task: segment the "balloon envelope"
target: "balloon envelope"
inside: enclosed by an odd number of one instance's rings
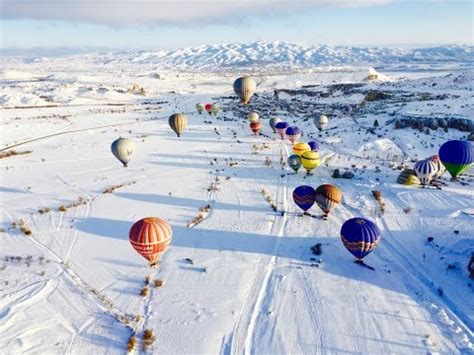
[[[261,128],[261,123],[258,121],[250,123],[250,128],[255,135],[257,135],[259,132]]]
[[[292,196],[296,205],[306,212],[308,210],[314,205],[315,201],[315,191],[311,186],[303,185],[294,189]]]
[[[297,142],[299,143],[294,144],[292,148],[293,153],[300,156],[305,152],[311,150],[310,146],[306,143],[302,142]]]
[[[301,131],[298,127],[294,126],[289,126],[285,131],[285,133],[288,138],[293,145],[301,136]]]
[[[302,165],[307,171],[309,173],[318,166],[320,165],[320,158],[318,153],[317,152],[309,151],[305,151],[301,156]]]
[[[309,141],[308,144],[310,147],[312,151],[317,152],[319,151],[319,146],[317,142],[315,141]]]
[[[291,155],[290,155],[287,160],[288,164],[292,170],[293,169],[296,174],[301,166],[301,159],[299,155],[295,154]]]
[[[342,198],[342,193],[340,189],[336,186],[329,184],[323,184],[318,187],[315,192],[315,200],[317,204],[326,215],[341,202]]]
[[[200,115],[204,110],[204,105],[201,103],[197,103],[196,105],[196,109]]]
[[[217,115],[219,113],[220,109],[220,105],[217,103],[213,103],[212,105],[211,112],[215,115]]]
[[[128,163],[132,157],[135,151],[136,147],[135,143],[131,140],[126,138],[119,138],[113,142],[111,146],[111,150],[114,156],[126,167]]]
[[[206,112],[209,114],[213,113],[212,112],[213,105],[211,103],[207,103],[209,104],[206,104],[204,108],[205,108]]]
[[[434,175],[434,179],[438,179],[439,178],[443,175],[446,170],[446,169],[442,163],[438,155],[433,155],[435,156],[432,156],[428,159],[430,160],[435,164],[436,168],[436,172]]]
[[[315,124],[319,130],[322,130],[327,126],[328,122],[328,117],[325,115],[320,115],[320,117],[319,118],[315,118],[314,121]]]
[[[187,120],[186,116],[182,113],[175,113],[169,117],[169,125],[172,129],[177,135],[179,137],[180,137],[182,132],[183,132],[187,125]]]
[[[429,184],[434,177],[437,171],[436,165],[430,160],[423,160],[417,162],[414,167],[414,170],[421,184],[424,185]]]
[[[417,186],[421,184],[417,176],[415,171],[411,169],[404,169],[399,175],[397,179],[397,183],[410,186]]]
[[[446,142],[440,147],[439,152],[439,157],[441,161],[446,168],[452,176],[454,178],[466,171],[470,169],[474,162],[474,142],[455,140],[450,141]]]
[[[283,121],[278,117],[274,117],[272,118],[271,118],[269,122],[270,126],[275,133],[276,130],[276,124]]]
[[[358,217],[347,220],[343,225],[340,232],[342,241],[347,250],[358,259],[362,259],[375,249],[380,240],[381,234],[380,230],[375,223],[367,219]]]
[[[287,122],[285,122],[281,121],[283,122],[278,122],[275,126],[277,130],[280,135],[281,138],[284,139],[285,132],[289,125]]]
[[[142,256],[149,261],[151,266],[156,264],[161,254],[165,252],[172,239],[172,229],[168,222],[156,217],[149,217],[140,220],[133,224],[129,232],[129,240],[133,248]]]
[[[252,77],[248,76],[244,76],[239,78],[234,81],[233,87],[234,91],[244,105],[248,104],[252,95],[256,92],[257,86],[256,82],[255,81]]]
[[[259,114],[256,112],[251,112],[247,115],[247,119],[251,122],[257,122],[259,119]]]

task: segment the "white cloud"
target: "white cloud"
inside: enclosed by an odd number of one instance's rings
[[[42,20],[58,20],[87,22],[117,26],[140,26],[194,23],[200,21],[206,21],[218,20],[222,22],[245,18],[253,15],[272,14],[284,14],[288,12],[316,6],[339,7],[354,7],[378,5],[392,2],[392,0],[279,0],[213,0],[209,1],[203,0],[112,0],[0,0],[3,19],[13,19],[24,18]]]

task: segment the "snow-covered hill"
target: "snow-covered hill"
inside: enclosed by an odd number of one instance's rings
[[[144,51],[133,54],[127,53],[112,53],[101,57],[101,59],[118,60],[126,60],[137,63],[150,63],[197,68],[234,67],[272,66],[296,66],[307,67],[325,65],[332,65],[368,63],[372,64],[425,63],[465,62],[473,63],[473,46],[445,46],[429,48],[411,49],[382,48],[334,47],[325,45],[315,46],[307,46],[285,42],[249,42],[251,43],[237,44],[208,45],[183,49],[155,51]]]
[[[163,67],[169,67],[187,69],[213,69],[279,67],[300,67],[305,68],[318,66],[363,64],[378,65],[423,64],[450,64],[454,63],[468,65],[474,63],[473,46],[461,45],[451,45],[426,48],[409,48],[357,47],[331,46],[326,45],[308,46],[287,42],[278,41],[274,42],[255,42],[212,45],[170,50],[123,51],[86,55],[88,59],[97,64],[105,64],[112,65],[120,63],[143,64],[151,64]],[[30,62],[42,61],[47,59],[37,57],[25,59]]]

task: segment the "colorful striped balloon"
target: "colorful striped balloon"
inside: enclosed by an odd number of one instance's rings
[[[446,142],[440,147],[439,152],[439,157],[441,161],[446,168],[452,176],[454,178],[471,168],[474,162],[474,142],[455,140],[450,141]]]
[[[187,120],[186,116],[182,113],[175,113],[169,117],[169,125],[172,129],[177,135],[179,137],[180,137],[182,132],[183,132],[187,125]]]
[[[397,183],[405,185],[413,186],[417,186],[421,184],[414,170],[410,169],[404,169],[399,175],[397,179]]]
[[[320,165],[320,158],[318,153],[316,152],[310,151],[306,151],[301,155],[301,159],[303,167],[306,169],[308,174],[314,169]]]
[[[280,135],[281,139],[284,139],[285,132],[289,125],[287,122],[278,122],[275,126],[275,127]]]
[[[380,242],[381,232],[375,223],[367,219],[358,217],[347,220],[343,225],[340,232],[342,241],[347,250],[358,259],[362,259],[375,249],[379,242]]]
[[[419,180],[422,185],[426,185],[430,183],[433,179],[437,171],[436,165],[431,161],[429,160],[423,160],[417,162],[414,167],[414,170]]]
[[[244,76],[239,78],[234,81],[233,87],[234,91],[244,105],[248,104],[251,98],[256,91],[257,85],[255,81],[252,77],[248,76]]]
[[[321,209],[324,213],[326,218],[332,209],[339,205],[342,199],[342,193],[340,189],[336,186],[329,184],[323,184],[318,187],[315,192],[315,200],[317,204]]]
[[[168,222],[156,217],[149,217],[140,220],[133,224],[129,232],[129,240],[133,248],[142,256],[149,261],[151,267],[156,265],[159,260],[159,258],[166,250],[172,239],[172,229]]]
[[[298,155],[301,156],[304,152],[308,151],[312,151],[311,150],[310,146],[306,143],[302,142],[297,142],[299,143],[294,144],[292,148],[293,153]]]
[[[294,189],[293,194],[292,194],[295,204],[305,212],[311,208],[314,205],[315,201],[315,191],[311,186],[303,185]]]
[[[295,144],[301,136],[301,131],[298,127],[294,126],[289,126],[285,131],[285,133],[287,137],[292,144]]]

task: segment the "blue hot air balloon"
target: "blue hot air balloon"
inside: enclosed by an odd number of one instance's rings
[[[301,136],[301,131],[298,127],[294,126],[289,126],[285,131],[285,133],[292,144],[295,144]]]
[[[309,141],[307,144],[310,146],[312,151],[317,152],[319,151],[319,144],[315,141]]]
[[[293,154],[288,157],[287,162],[290,167],[291,168],[297,173],[302,164],[301,159],[299,155]]]
[[[474,161],[474,142],[455,140],[450,140],[442,145],[439,150],[439,157],[442,163],[446,168],[452,176],[454,178],[466,171],[473,165]]]
[[[284,139],[284,136],[285,132],[289,125],[287,122],[277,122],[275,126],[276,129],[280,135],[281,139]]]
[[[358,259],[362,259],[370,253],[378,244],[380,240],[381,232],[375,223],[367,219],[359,217],[348,219],[342,226],[341,231],[341,240],[348,251]]]
[[[311,208],[314,205],[315,201],[315,190],[311,186],[303,185],[294,189],[293,193],[293,197],[295,204],[299,207],[305,212]]]

